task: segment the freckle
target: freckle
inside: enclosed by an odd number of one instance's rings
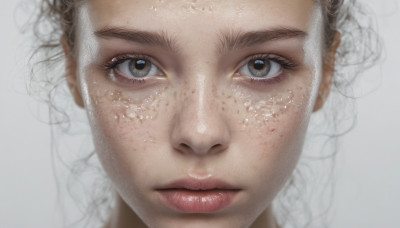
[[[192,90],[192,94],[196,93],[195,92],[195,90]]]
[[[237,114],[240,114],[240,112],[241,111],[237,110]]]
[[[277,129],[273,128],[269,131],[271,131],[271,133],[275,132],[276,130]]]
[[[232,98],[232,95],[230,95],[227,97],[228,99]]]
[[[234,101],[235,105],[237,103],[237,99],[235,99]]]
[[[222,107],[222,111],[225,111],[225,109],[226,108]]]

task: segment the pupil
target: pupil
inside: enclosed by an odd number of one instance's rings
[[[262,70],[265,66],[265,62],[262,60],[255,60],[254,63],[254,69],[258,70]]]
[[[139,70],[143,70],[146,66],[146,60],[137,60],[135,63],[135,68]]]

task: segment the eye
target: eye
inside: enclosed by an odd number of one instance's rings
[[[141,78],[149,76],[156,75],[159,71],[158,69],[150,60],[142,58],[135,58],[131,59],[127,59],[116,65],[115,68],[117,70],[125,76],[137,78]]]
[[[273,78],[279,75],[282,70],[282,64],[278,63],[278,61],[274,61],[273,59],[266,57],[254,57],[256,58],[252,58],[245,64],[239,69],[239,73],[243,75],[246,75],[252,78],[260,79],[264,79]]]
[[[151,58],[147,56],[137,55],[121,55],[123,56],[118,56],[114,58],[110,61],[104,64],[104,67],[108,70],[110,70],[110,75],[115,79],[119,78],[120,80],[134,82],[140,81],[141,83],[146,77],[153,76],[160,76],[165,75],[159,69]]]

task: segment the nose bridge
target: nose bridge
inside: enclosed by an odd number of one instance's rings
[[[229,129],[225,120],[222,114],[218,108],[218,98],[216,89],[216,81],[212,80],[212,76],[203,74],[204,75],[194,75],[183,84],[185,84],[182,89],[182,95],[179,103],[181,107],[176,115],[172,134],[172,143],[175,149],[186,154],[192,154],[200,156],[217,153],[224,150],[228,146],[229,140]]]
[[[195,124],[195,131],[199,134],[204,135],[207,129],[207,125],[216,117],[217,113],[213,113],[216,109],[217,103],[216,105],[216,100],[212,100],[211,98],[217,91],[212,90],[213,85],[209,81],[207,86],[207,82],[206,77],[198,77],[194,86],[191,94],[191,98],[187,104],[188,109],[192,109],[194,119],[192,120]]]

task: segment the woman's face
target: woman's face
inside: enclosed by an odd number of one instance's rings
[[[184,227],[188,224],[200,227],[245,227],[250,225],[271,206],[271,202],[290,176],[300,155],[308,122],[316,102],[320,83],[323,76],[320,8],[316,6],[314,0],[232,0],[228,1],[200,0],[90,0],[78,7],[76,44],[72,60],[67,60],[67,77],[78,104],[82,103],[87,112],[97,153],[118,194],[142,221],[152,227]]]

